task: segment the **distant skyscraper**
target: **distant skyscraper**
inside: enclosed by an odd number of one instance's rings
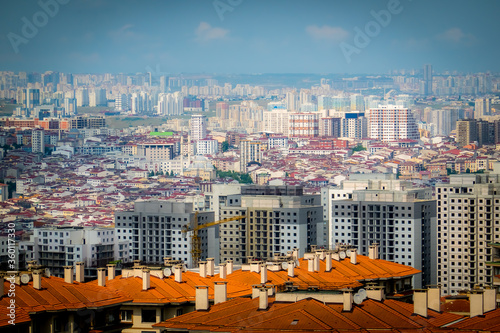
[[[432,80],[433,82],[432,73],[432,65],[430,64],[425,64],[423,68],[423,78],[421,88],[421,94],[424,95],[431,95],[432,93]]]
[[[191,120],[191,139],[194,141],[202,140],[206,138],[207,134],[207,120],[206,116],[202,115],[192,115]]]
[[[461,147],[465,146],[476,141],[478,137],[477,132],[477,121],[474,119],[466,119],[457,121],[457,137],[458,145]]]
[[[474,118],[476,119],[480,119],[485,116],[487,116],[491,114],[491,100],[488,98],[482,98],[480,99],[476,99],[475,102]]]
[[[27,108],[33,108],[36,106],[40,105],[40,90],[38,89],[22,89],[18,90],[18,104],[22,104]]]
[[[229,117],[229,104],[225,102],[218,102],[216,105],[216,117],[219,119],[228,119]]]
[[[158,99],[157,110],[157,114],[162,115],[180,115],[184,112],[184,108],[183,101],[184,100],[182,92],[176,92],[172,94],[168,93],[168,94],[163,93],[159,94]]]
[[[298,94],[294,91],[290,92],[287,92],[286,95],[286,106],[289,111],[299,111],[299,101]]]
[[[32,152],[35,153],[44,153],[45,149],[45,142],[44,130],[42,129],[34,129],[32,132],[32,138],[31,142],[32,146]]]
[[[319,131],[319,135],[322,137],[333,137],[335,138],[340,137],[341,133],[340,129],[341,127],[341,118],[327,117],[325,117],[320,119],[319,126],[320,124]]]

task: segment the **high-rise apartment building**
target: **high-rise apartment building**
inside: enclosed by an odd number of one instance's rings
[[[364,112],[356,111],[349,112],[334,112],[332,117],[340,118],[340,137],[361,139],[367,137],[367,120]]]
[[[157,109],[157,114],[162,115],[181,115],[184,111],[183,99],[184,100],[182,93],[178,92],[173,93],[163,93],[159,94],[158,98]]]
[[[216,117],[219,119],[229,119],[229,104],[225,102],[218,102],[216,105]]]
[[[481,98],[475,100],[474,119],[479,119],[484,118],[484,116],[492,115],[491,114],[491,99],[487,98]]]
[[[38,89],[19,89],[17,93],[17,104],[22,104],[27,108],[33,108],[36,106],[40,105],[40,90]]]
[[[420,92],[421,94],[426,96],[428,95],[432,95],[433,92],[432,87],[433,78],[432,73],[432,65],[430,64],[425,64],[423,67],[423,77],[421,83]]]
[[[228,195],[224,205],[220,205],[220,217],[225,218],[241,215],[246,215],[245,219],[222,224],[220,230],[220,257],[222,261],[232,259],[236,263],[246,263],[248,257],[265,259],[273,257],[276,252],[284,254],[295,248],[299,248],[299,257],[306,253],[311,245],[326,246],[326,225],[323,220],[321,203],[319,195],[304,195],[302,187],[292,186],[267,186],[251,185],[241,187],[241,194]]]
[[[329,117],[323,117],[325,118],[320,118],[319,125],[319,136],[324,137],[332,137],[337,138],[341,136],[341,118]]]
[[[299,111],[299,95],[294,91],[290,91],[292,92],[288,92],[287,91],[285,100],[286,102],[286,108],[290,111]]]
[[[254,162],[261,163],[263,155],[263,149],[266,144],[260,141],[242,140],[244,141],[240,141],[240,172],[245,173],[247,172],[248,164]]]
[[[125,240],[129,242],[132,259],[150,263],[163,263],[163,257],[171,257],[175,260],[183,260],[190,267],[194,266],[191,257],[191,241],[190,234],[182,232],[183,227],[191,224],[195,217],[195,212],[193,208],[193,203],[178,202],[170,200],[150,200],[146,201],[135,201],[133,211],[115,211],[115,217],[116,235],[119,240]],[[212,258],[219,262],[219,238],[218,225],[208,228],[201,229],[197,232],[201,242],[201,259]],[[199,212],[197,216],[198,225],[214,221],[214,212]]]
[[[369,119],[370,126],[369,135],[370,138],[380,140],[386,142],[395,141],[403,139],[410,139],[417,140],[420,138],[416,121],[410,109],[399,106],[391,106],[393,105],[385,106],[379,105],[379,108],[370,108]]]
[[[319,134],[319,123],[320,113],[289,113],[289,126],[288,137],[317,137]]]
[[[438,281],[444,294],[454,294],[463,289],[471,289],[477,284],[492,284],[494,276],[490,262],[494,261],[492,249],[488,244],[500,242],[500,165],[495,163],[493,172],[485,174],[468,174],[450,175],[450,184],[440,184],[436,186],[438,233],[438,246],[437,250],[438,258],[437,267]]]
[[[191,139],[194,141],[202,140],[206,138],[207,136],[207,120],[206,116],[202,115],[192,115],[191,118]]]
[[[42,129],[33,129],[32,132],[32,136],[31,140],[32,150],[33,153],[44,153],[45,151],[45,131]]]
[[[263,113],[263,131],[271,132],[277,134],[283,134],[284,136],[288,136],[289,126],[289,117],[290,113],[285,109],[274,109],[271,111],[267,111]]]
[[[351,175],[350,180],[343,182],[341,188],[322,188],[322,201],[324,208],[324,214],[329,226],[328,242],[331,247],[339,243],[348,243],[357,247],[361,254],[367,255],[369,247],[372,243],[378,243],[380,248],[380,258],[411,266],[424,272],[414,278],[414,286],[419,288],[423,285],[436,283],[436,206],[436,202],[432,198],[432,189],[413,187],[411,182],[396,180],[394,175],[360,174],[362,175]]]

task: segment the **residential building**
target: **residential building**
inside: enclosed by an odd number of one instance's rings
[[[249,163],[255,162],[260,164],[262,162],[264,143],[260,141],[242,140],[240,143],[240,172],[245,173],[247,172],[247,168]]]
[[[191,118],[191,140],[196,141],[205,139],[207,135],[207,120],[206,116],[202,115],[192,115]]]
[[[45,131],[42,129],[33,129],[32,132],[31,140],[32,150],[33,153],[45,153]]]
[[[320,113],[289,113],[289,124],[288,137],[317,137],[319,134],[319,119]]]
[[[272,133],[277,134],[281,134],[288,137],[289,129],[289,119],[290,113],[285,109],[272,109],[271,111],[267,111],[263,113],[263,131]]]
[[[465,288],[472,288],[477,284],[492,284],[494,277],[492,268],[488,263],[494,261],[493,250],[488,244],[500,242],[500,163],[494,163],[494,169],[491,173],[479,174],[468,174],[450,175],[450,184],[440,184],[436,186],[438,230],[438,242],[437,283],[442,284],[444,294],[454,294]]]
[[[395,141],[405,139],[419,140],[420,138],[416,121],[410,109],[399,106],[385,106],[379,105],[379,108],[371,108],[369,112],[369,120],[370,126],[369,137],[375,139],[387,142]]]
[[[328,243],[331,248],[337,244],[351,244],[359,249],[361,254],[367,254],[371,243],[376,243],[380,244],[380,257],[384,259],[411,266],[423,271],[423,275],[417,275],[414,280],[414,285],[418,287],[428,284],[436,284],[435,264],[437,259],[436,254],[436,204],[432,197],[432,190],[428,188],[421,188],[413,187],[411,182],[398,180],[391,174],[359,174],[351,175],[350,180],[343,181],[340,188],[322,188],[322,202],[324,209],[324,217],[328,222]]]
[[[476,119],[481,119],[487,116],[491,115],[491,99],[487,98],[480,98],[475,100],[474,117]]]

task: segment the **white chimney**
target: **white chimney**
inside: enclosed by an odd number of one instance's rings
[[[210,276],[214,276],[215,267],[214,258],[207,258],[207,275]]]
[[[73,283],[73,266],[64,266],[64,281],[67,283]]]
[[[83,283],[84,281],[84,262],[76,262],[76,281],[80,283]]]
[[[219,277],[222,279],[226,279],[227,277],[227,268],[225,263],[223,263],[219,265]]]
[[[260,273],[260,262],[258,261],[251,261],[250,264],[250,271],[253,272]]]
[[[207,277],[207,262],[205,261],[199,261],[199,265],[200,277],[205,278]]]
[[[379,254],[378,243],[373,243],[373,244],[369,246],[369,259],[379,259]]]
[[[310,272],[314,272],[314,259],[312,258],[308,258],[308,271]]]
[[[325,272],[330,272],[332,269],[332,253],[327,251],[325,259],[325,263],[326,267],[325,268]]]
[[[142,270],[142,282],[143,280],[142,289],[144,291],[148,291],[146,290],[150,289],[150,269],[145,268],[145,269]]]
[[[232,274],[233,272],[233,260],[228,260],[226,261],[227,267],[227,275]]]
[[[259,297],[259,291],[262,286],[263,285],[257,284],[259,285],[252,285],[252,296],[251,298],[253,299]]]
[[[196,287],[195,302],[195,310],[207,310],[209,309],[208,290],[208,286],[195,286]]]
[[[114,264],[107,264],[108,272],[108,280],[111,280],[115,278],[116,274],[116,265]]]
[[[380,286],[367,286],[366,288],[367,298],[379,301],[381,301],[385,299],[384,287]]]
[[[290,277],[294,277],[294,261],[289,261],[288,264],[288,276]]]
[[[260,270],[261,280],[261,284],[263,284],[267,283],[268,278],[267,277],[267,265],[265,263],[261,263],[263,264],[260,264]]]
[[[133,263],[134,263],[134,267],[139,267],[141,263],[141,260],[134,260]]]
[[[320,260],[324,260],[325,258],[325,251],[323,250],[319,250],[321,251],[316,251],[316,254],[320,256],[319,257]]]
[[[352,264],[356,265],[357,263],[357,251],[356,249],[352,249],[350,253],[350,260],[351,264]]]
[[[483,291],[482,289],[474,289],[470,291],[469,299],[470,307],[470,317],[480,316],[484,314]]]
[[[214,304],[216,304],[227,301],[227,282],[225,281],[217,281],[215,282],[214,283]]]
[[[350,312],[352,309],[353,298],[352,289],[343,289],[343,311]]]
[[[428,307],[427,298],[427,290],[423,289],[415,289],[413,295],[414,309],[414,313],[423,317],[427,318],[427,311]]]
[[[181,283],[182,281],[182,273],[183,265],[178,264],[180,265],[174,265],[174,276],[175,282]]]
[[[314,254],[314,271],[317,272],[319,271],[319,269],[320,255],[318,254]]]
[[[436,285],[438,286],[429,286],[427,292],[427,296],[428,308],[435,311],[440,312],[441,312],[441,307],[440,309],[441,301],[441,290],[440,285]]]
[[[298,260],[299,258],[299,249],[297,248],[293,248],[293,258],[294,260]]]
[[[41,283],[42,271],[40,270],[35,270],[32,272],[33,282],[33,288],[37,290],[41,290]],[[2,285],[3,287],[3,282]]]
[[[484,289],[483,298],[483,307],[484,313],[491,311],[495,309],[496,309],[496,289],[492,287],[489,286]]]
[[[267,288],[263,287],[259,289],[259,310],[267,310],[268,306],[268,293]]]
[[[105,273],[106,269],[104,268],[97,268],[98,286],[100,286],[104,287],[106,285],[105,278]]]

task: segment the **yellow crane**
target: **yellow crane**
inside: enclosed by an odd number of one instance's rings
[[[193,264],[196,267],[201,256],[201,243],[200,238],[198,235],[198,230],[202,229],[217,225],[228,222],[240,220],[246,217],[246,215],[242,215],[231,217],[216,221],[203,224],[198,224],[198,211],[196,211],[191,221],[190,225],[183,225],[182,232],[185,238],[187,233],[188,232],[192,232],[191,237],[191,253]]]

